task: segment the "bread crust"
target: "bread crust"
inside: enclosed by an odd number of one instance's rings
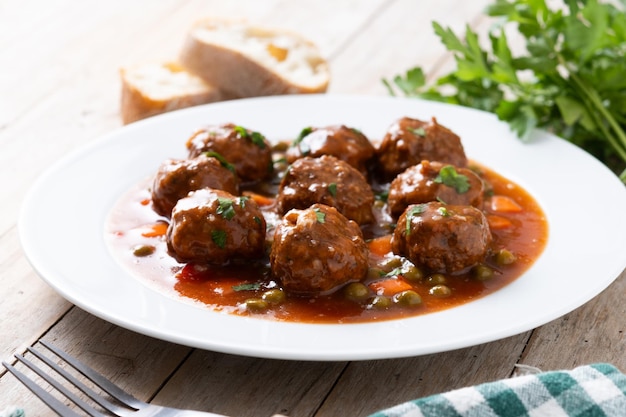
[[[315,73],[316,81],[301,83],[286,77],[277,70],[280,61],[272,57],[272,52],[267,52],[268,59],[264,62],[260,62],[258,58],[240,48],[234,48],[230,45],[223,45],[218,42],[213,42],[201,36],[199,31],[206,30],[213,30],[218,31],[230,25],[242,24],[241,22],[206,19],[196,23],[192,28],[185,41],[179,57],[181,64],[188,70],[213,85],[219,85],[221,89],[241,97],[249,97],[270,95],[293,94],[322,93],[327,90],[330,78],[327,61],[321,56],[313,43],[299,35],[291,32],[247,26],[251,38],[255,37],[254,33],[262,33],[263,40],[268,36],[285,37],[298,46],[313,52],[313,61],[301,65],[310,65],[310,69]]]
[[[168,95],[156,97],[153,89],[158,87],[135,82],[132,72],[137,71],[137,67],[133,68],[120,68],[121,86],[121,117],[124,124],[131,123],[149,117],[171,111],[193,106],[224,100],[232,97],[226,95],[218,89],[206,83],[199,88],[196,82],[193,89],[184,86]],[[178,64],[168,63],[164,64],[155,64],[172,70],[172,74],[184,71]],[[168,77],[167,72],[163,73],[152,83],[169,82],[162,77]]]

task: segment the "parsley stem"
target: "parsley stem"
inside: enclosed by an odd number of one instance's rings
[[[626,135],[614,118],[598,97],[598,93],[594,88],[590,87],[574,73],[570,73],[570,77],[576,84],[584,95],[590,102],[591,106],[597,113],[591,112],[596,120],[596,123],[602,131],[609,142],[622,159],[622,160],[626,162]],[[607,122],[617,137],[611,134],[604,124],[603,121]]]

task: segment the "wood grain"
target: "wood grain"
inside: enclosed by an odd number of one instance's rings
[[[269,360],[204,351],[157,340],[113,325],[71,305],[37,276],[28,263],[20,246],[17,220],[24,197],[38,176],[66,154],[120,127],[118,69],[125,65],[175,59],[191,22],[203,16],[241,17],[260,24],[298,31],[315,42],[330,62],[332,77],[329,93],[388,95],[382,81],[417,65],[425,69],[431,79],[449,70],[455,62],[433,33],[432,20],[463,34],[466,23],[484,33],[491,23],[481,12],[490,1],[428,0],[233,0],[96,1],[60,0],[55,2],[6,0],[0,3],[0,137],[0,304],[0,356],[13,363],[12,353],[21,352],[41,338],[58,345],[142,399],[168,405],[201,409],[238,417],[283,414],[292,417],[365,416],[377,410],[423,396],[515,375],[518,364],[547,369],[566,369],[592,362],[609,362],[626,371],[625,304],[626,270],[610,287],[584,306],[535,330],[490,343],[449,352],[418,357],[356,362],[316,362]],[[28,417],[54,415],[13,377],[0,368],[0,411],[10,405],[24,406]]]

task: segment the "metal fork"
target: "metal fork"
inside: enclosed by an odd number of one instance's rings
[[[60,349],[46,342],[40,341],[42,345],[55,354],[122,405],[115,404],[83,383],[47,356],[32,348],[28,348],[28,351],[38,358],[66,380],[75,388],[81,391],[103,409],[116,416],[123,417],[131,416],[136,417],[226,417],[221,415],[205,412],[175,409],[147,403],[137,399],[124,391],[97,372]],[[2,362],[3,366],[17,378],[52,410],[62,417],[80,417],[80,415],[48,392],[25,374],[6,362]],[[105,417],[110,415],[99,411],[32,362],[21,355],[15,354],[16,359],[24,364],[91,417]]]

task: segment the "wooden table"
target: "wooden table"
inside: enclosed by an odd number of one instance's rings
[[[142,399],[168,405],[200,409],[235,416],[267,416],[277,413],[293,416],[362,416],[404,401],[439,392],[512,376],[520,363],[545,370],[564,369],[595,362],[609,362],[626,371],[625,303],[626,277],[624,271],[607,290],[577,310],[539,328],[503,340],[445,353],[400,359],[353,362],[308,362],[258,359],[195,349],[146,337],[94,317],[61,298],[34,273],[21,251],[16,222],[24,195],[39,173],[70,151],[120,127],[118,67],[125,65],[174,58],[189,26],[197,17],[210,15],[246,17],[261,24],[294,29],[315,41],[329,60],[333,76],[329,93],[388,94],[380,80],[419,64],[435,77],[453,63],[434,34],[430,22],[434,20],[461,33],[466,23],[483,30],[490,24],[481,13],[487,1],[435,0],[326,0],[322,1],[252,0],[221,1],[215,0],[162,1],[134,0],[62,0],[57,2],[8,0],[0,3],[0,200],[0,356],[11,363],[13,352],[21,352],[43,337],[82,359]],[[0,411],[11,404],[25,407],[29,417],[53,415],[3,368],[0,372]]]

